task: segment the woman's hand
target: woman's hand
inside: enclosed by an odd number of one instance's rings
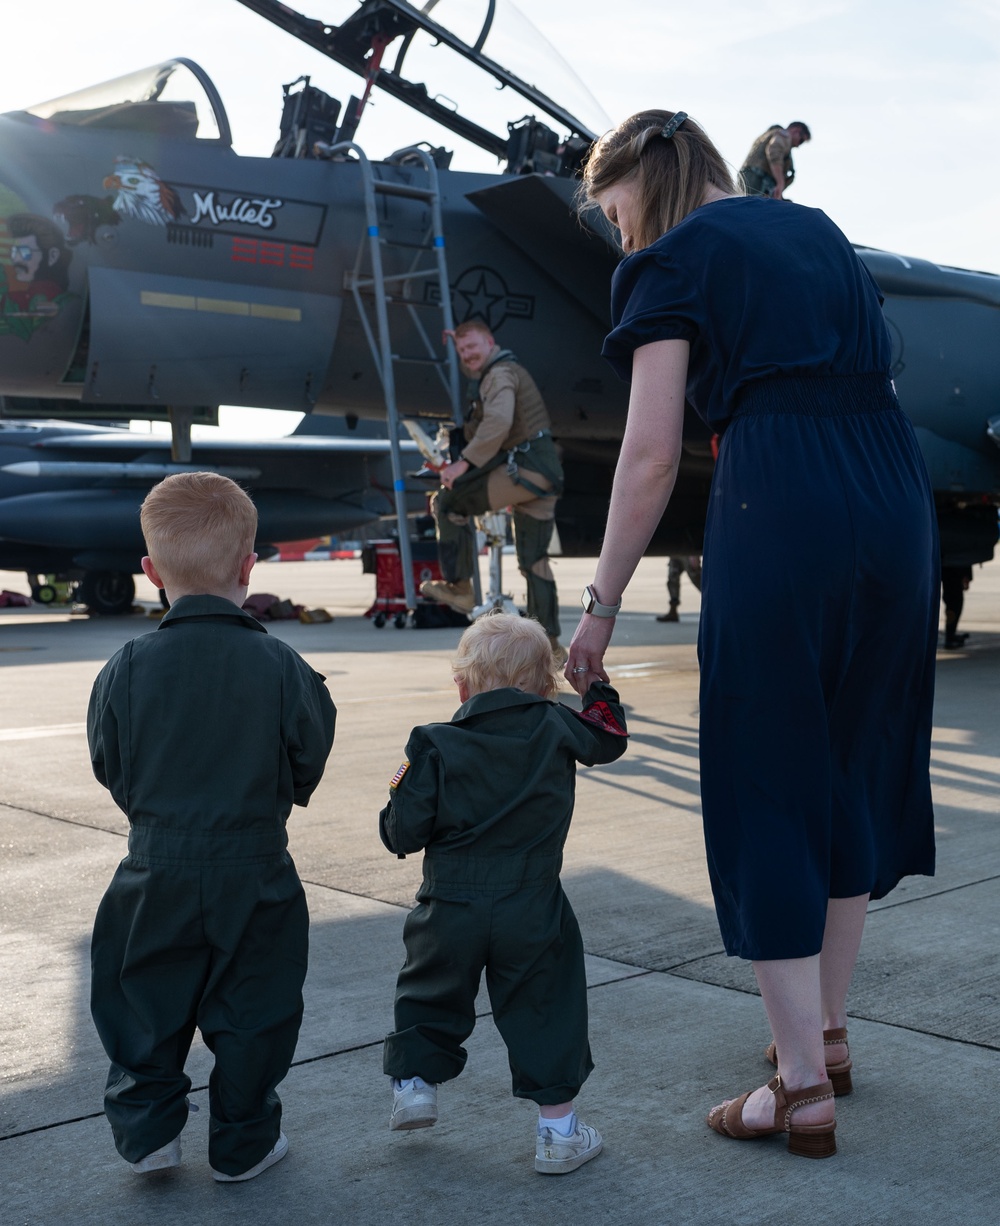
[[[635,350],[633,355],[632,382],[627,423],[614,480],[605,536],[592,587],[606,604],[623,593],[662,516],[674,484],[681,453],[689,343],[681,338],[652,342]],[[583,695],[595,679],[609,681],[602,663],[616,620],[584,613],[571,643],[564,675],[576,691]]]
[[[615,622],[615,618],[601,618],[584,613],[571,642],[564,677],[582,697],[595,680],[609,681],[609,677],[603,666],[603,658],[611,638]]]

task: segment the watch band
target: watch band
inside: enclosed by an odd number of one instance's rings
[[[602,604],[597,598],[592,585],[588,585],[584,590],[581,600],[584,612],[600,618],[614,618],[621,609],[621,599],[614,605]]]

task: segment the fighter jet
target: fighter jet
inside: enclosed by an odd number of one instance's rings
[[[0,117],[0,265],[7,284],[0,303],[0,394],[75,399],[90,413],[115,405],[134,418],[166,406],[178,427],[173,459],[186,463],[183,424],[194,406],[243,405],[388,419],[390,448],[396,450],[397,415],[443,419],[461,414],[453,352],[440,339],[449,322],[480,316],[534,373],[548,404],[568,475],[557,523],[566,552],[593,549],[600,538],[628,395],[598,356],[609,321],[609,282],[620,253],[610,227],[577,214],[574,179],[596,129],[490,57],[500,35],[498,6],[483,0],[480,22],[462,37],[404,0],[364,0],[340,26],[309,18],[274,0],[240,2],[360,75],[366,85],[345,107],[304,80],[286,86],[273,158],[236,155],[222,101],[206,73],[188,60],[171,60],[104,84]],[[918,430],[949,542],[980,561],[992,556],[1000,491],[1000,422],[995,395],[1000,369],[1000,277],[858,248],[885,293],[899,396]],[[368,160],[356,134],[371,89],[384,89],[440,126],[494,154],[503,164],[499,174],[453,170],[451,153],[439,145],[409,148],[380,161]],[[679,481],[656,543],[667,552],[699,550],[713,462],[707,429],[689,412]],[[394,485],[401,485],[398,455],[394,455]]]
[[[135,592],[134,578],[145,550],[139,523],[139,506],[151,486],[171,473],[207,469],[232,477],[251,493],[260,515],[256,549],[263,558],[274,554],[276,543],[347,531],[392,511],[389,445],[376,423],[360,423],[353,432],[336,419],[306,419],[293,435],[264,442],[241,439],[193,441],[191,463],[179,464],[171,460],[171,439],[110,427],[81,426],[64,423],[0,421],[0,568],[27,572],[36,599],[52,594],[44,576],[57,576],[77,583],[76,598],[98,614],[119,614],[131,607]],[[417,465],[415,446],[403,444],[407,457]]]

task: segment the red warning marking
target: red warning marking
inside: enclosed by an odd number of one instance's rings
[[[314,249],[310,247],[292,246],[289,253],[289,264],[292,268],[311,271],[313,269],[314,257]]]

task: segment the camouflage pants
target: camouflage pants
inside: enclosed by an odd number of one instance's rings
[[[702,568],[701,557],[696,556],[670,557],[667,575],[667,589],[671,608],[680,605],[680,582],[682,574],[687,573],[692,583],[699,592],[701,591]]]
[[[741,176],[745,189],[746,195],[770,197],[777,183],[772,176],[754,167],[744,167],[741,171]]]
[[[519,571],[526,579],[528,616],[536,618],[550,636],[558,637],[560,631],[557,590],[548,555],[553,529],[557,499],[555,494],[542,496],[514,480],[503,465],[488,470],[474,469],[457,480],[451,490],[441,488],[432,501],[432,511],[435,517],[442,575],[451,584],[472,578],[475,562],[474,539],[468,519],[487,512],[512,507],[515,548]],[[554,483],[548,476],[520,466],[518,476],[540,490],[555,489]]]

